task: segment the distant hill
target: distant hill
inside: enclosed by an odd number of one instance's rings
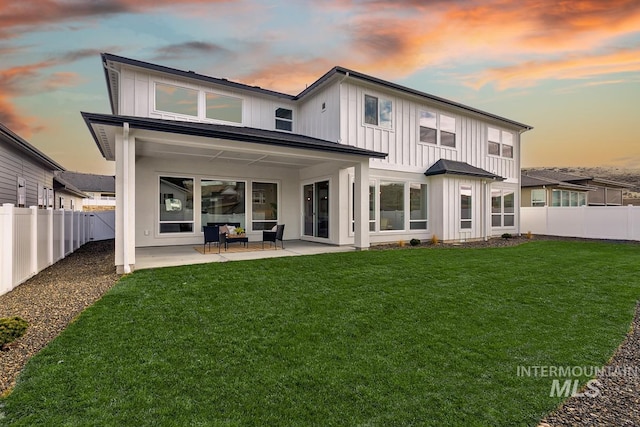
[[[633,187],[628,189],[623,192],[625,198],[640,198],[640,169],[630,169],[611,167],[537,167],[533,168],[526,168],[522,171],[533,170],[550,169],[573,174],[611,180],[633,185]]]

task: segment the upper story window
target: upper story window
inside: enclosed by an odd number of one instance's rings
[[[211,93],[206,93],[206,118],[237,123],[242,123],[242,99],[234,97]]]
[[[488,130],[488,155],[500,156],[508,158],[513,158],[513,133],[508,132],[489,127]]]
[[[293,131],[293,113],[291,109],[281,108],[277,108],[275,112],[275,128],[278,130]]]
[[[456,148],[456,119],[442,114],[438,115],[434,112],[424,111],[420,111],[419,122],[420,142],[431,144],[439,144],[445,147]]]
[[[364,94],[364,123],[391,129],[392,127],[392,118],[393,108],[392,101],[387,99],[386,99]]]
[[[155,90],[155,106],[156,110],[198,117],[198,91],[182,87],[161,83],[156,83]]]

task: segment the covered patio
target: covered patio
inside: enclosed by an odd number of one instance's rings
[[[277,249],[265,245],[265,250],[252,248],[241,250],[226,251],[222,249],[218,255],[217,249],[204,254],[195,249],[203,245],[180,245],[172,246],[140,247],[136,248],[136,270],[217,262],[238,261],[292,256],[311,255],[330,253],[356,251],[355,246],[349,245],[339,246],[299,240],[284,241],[284,250],[278,245]]]
[[[203,240],[203,226],[211,222],[241,223],[250,242],[261,241],[263,232],[278,224],[286,225],[285,239],[304,241],[365,249],[369,247],[369,158],[384,158],[387,154],[316,138],[277,131],[204,123],[188,123],[171,120],[82,113],[105,158],[116,161],[116,267],[121,274],[150,265],[137,254],[153,253],[155,247],[195,246]],[[166,261],[173,265],[189,263],[189,258],[204,255],[196,253]],[[240,258],[251,255],[235,254],[230,256]]]

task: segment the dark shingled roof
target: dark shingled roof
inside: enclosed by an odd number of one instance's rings
[[[460,175],[481,178],[486,178],[503,181],[505,178],[499,176],[480,168],[476,167],[464,162],[453,161],[453,160],[440,159],[431,166],[427,170],[424,174],[427,176],[446,174]]]
[[[365,156],[373,158],[385,158],[388,154],[298,134],[245,127],[194,122],[188,122],[141,117],[110,115],[81,112],[82,116],[93,135],[95,142],[99,143],[99,138],[93,131],[91,124],[98,124],[112,126],[122,126],[127,122],[131,128],[213,138],[226,139],[253,143],[287,147],[301,149],[306,149],[344,154]]]
[[[555,179],[539,177],[535,177],[523,174],[521,176],[521,188],[534,187],[552,186],[560,188],[579,190],[585,191],[595,189],[593,187],[555,180]]]
[[[99,175],[64,171],[55,175],[64,185],[70,185],[81,191],[88,192],[115,193],[115,176]]]

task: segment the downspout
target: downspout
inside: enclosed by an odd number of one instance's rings
[[[123,164],[123,189],[124,193],[123,202],[123,265],[123,269],[125,274],[131,273],[131,269],[129,261],[129,194],[128,188],[129,176],[129,122],[123,122],[123,151],[124,155],[122,160]]]
[[[482,236],[484,241],[488,241],[488,220],[489,214],[488,216],[487,193],[487,181],[482,179],[482,188],[483,192],[482,203],[482,211],[483,215],[482,228]]]

